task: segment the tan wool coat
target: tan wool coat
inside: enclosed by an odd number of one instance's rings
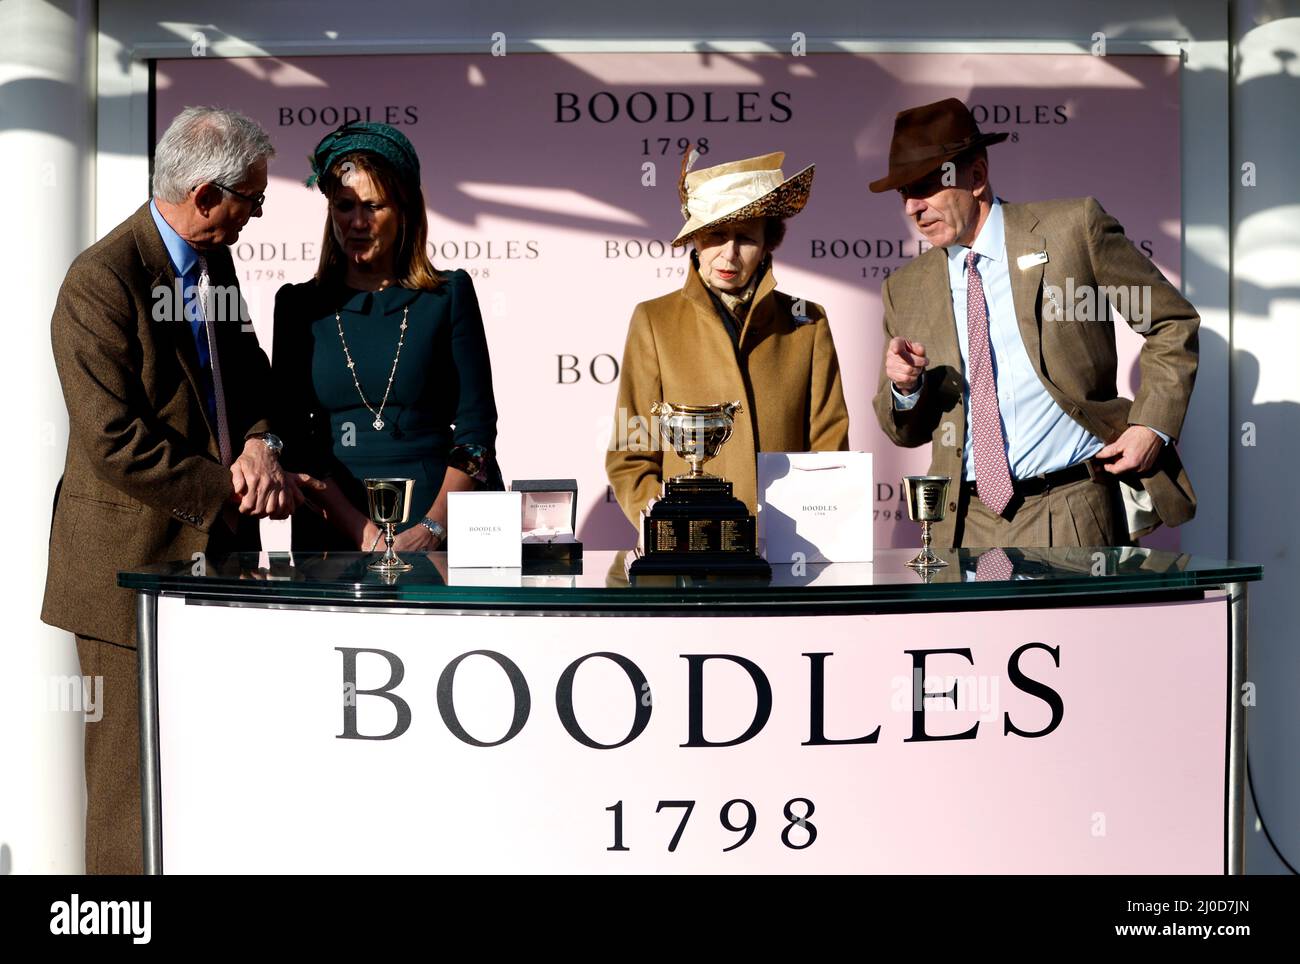
[[[689,465],[658,438],[651,439],[650,405],[656,401],[702,405],[740,400],[744,411],[736,417],[734,431],[717,458],[706,463],[705,471],[733,482],[735,495],[754,512],[757,504],[756,452],[845,450],[848,444],[848,419],[836,353],[826,315],[821,306],[779,292],[771,269],[762,276],[740,332],[738,352],[697,270],[690,268],[682,290],[637,305],[632,316],[622,363],[612,440],[606,459],[607,474],[621,508],[635,526],[646,503],[661,494],[661,480],[689,471]]]

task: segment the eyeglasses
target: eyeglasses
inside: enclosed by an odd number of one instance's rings
[[[932,176],[900,187],[896,190],[904,200],[915,198],[923,199],[932,196],[945,186],[939,179]]]
[[[233,195],[250,203],[254,212],[260,210],[263,206],[266,197],[265,193],[260,193],[254,196],[250,196],[218,182],[209,182],[215,186]]]

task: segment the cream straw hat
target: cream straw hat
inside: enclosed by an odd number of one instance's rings
[[[679,187],[685,224],[673,242],[673,246],[684,245],[694,233],[718,224],[762,216],[789,217],[801,211],[808,199],[815,165],[811,165],[787,179],[781,169],[785,153],[776,152],[685,173]]]

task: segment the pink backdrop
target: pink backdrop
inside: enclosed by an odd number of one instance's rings
[[[704,165],[784,149],[787,175],[815,161],[818,168],[809,206],[793,223],[775,262],[780,288],[825,305],[834,330],[851,418],[851,446],[876,454],[876,545],[912,545],[918,540],[901,503],[896,479],[928,465],[928,450],[896,451],[880,432],[870,408],[882,346],[879,289],[883,275],[916,255],[919,245],[895,194],[871,195],[865,184],[884,173],[894,115],[900,109],[954,95],[968,102],[985,130],[1012,132],[1012,140],[991,149],[992,180],[1008,201],[1095,195],[1175,283],[1180,262],[1179,103],[1177,58],[1149,56],[933,54],[807,55],[684,54],[418,55],[163,61],[157,67],[156,113],[159,133],[183,106],[202,103],[238,108],[264,124],[277,146],[264,218],[250,223],[234,252],[259,335],[269,352],[273,293],[284,282],[305,280],[314,271],[326,208],[321,194],[303,187],[309,152],[322,135],[353,116],[396,123],[411,139],[421,156],[435,265],[466,268],[475,278],[492,353],[504,475],[511,478],[577,477],[580,534],[590,547],[627,547],[635,536],[608,492],[603,467],[627,322],[634,304],[682,286],[686,261],[667,247],[681,223],[676,192],[679,138],[709,139]],[[1141,338],[1124,329],[1121,333],[1121,386],[1125,393]],[[1147,545],[1176,546],[1176,532],[1161,531]],[[280,528],[268,533],[268,546],[285,545],[288,536]],[[655,186],[644,186],[645,163],[655,163]]]

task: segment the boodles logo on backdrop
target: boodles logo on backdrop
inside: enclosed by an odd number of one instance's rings
[[[239,242],[232,249],[234,259],[241,263],[292,262],[317,263],[317,254],[316,243],[312,241],[297,241],[267,242]]]
[[[437,264],[453,264],[463,261],[500,261],[533,260],[540,256],[540,242],[532,239],[512,239],[494,238],[483,241],[471,240],[430,240],[427,245],[430,257]]]
[[[322,106],[308,105],[295,106],[282,104],[278,109],[278,123],[280,127],[317,127],[334,128],[346,123],[357,122],[380,122],[395,126],[413,126],[419,123],[419,104],[400,105],[326,105]]]
[[[977,103],[970,105],[971,116],[982,129],[986,125],[1063,125],[1069,122],[1069,114],[1065,104],[987,104]]]
[[[789,123],[794,116],[790,90],[763,91],[757,90],[687,92],[678,90],[662,91],[641,90],[622,95],[603,90],[588,94],[560,90],[554,93],[555,123],[576,123],[589,120],[603,125],[623,119],[635,124],[700,122],[705,123]]]

